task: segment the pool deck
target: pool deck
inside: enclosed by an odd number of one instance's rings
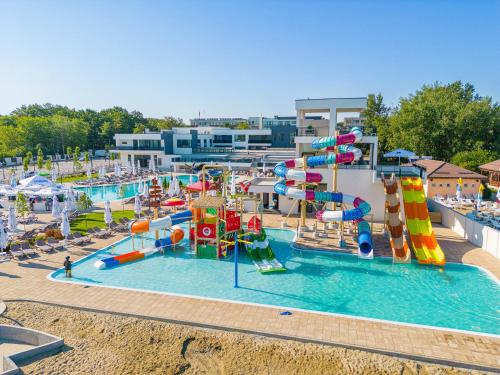
[[[70,255],[74,261],[122,238],[117,236],[107,240],[97,240],[88,247],[74,248],[54,254],[42,254],[36,258],[20,261],[11,261],[0,264],[0,276],[1,284],[0,299],[34,301],[111,313],[126,314],[204,327],[219,328],[276,337],[293,339],[362,349],[380,353],[443,364],[500,372],[500,338],[496,337],[429,328],[304,311],[293,310],[293,315],[283,316],[278,313],[285,310],[271,307],[151,293],[56,282],[47,279],[47,275],[60,267],[66,255]],[[437,227],[435,231],[439,242],[450,261],[469,263],[482,266],[500,279],[500,261],[486,252],[471,245],[447,228]],[[266,215],[265,225],[278,226],[281,221],[281,215]],[[382,248],[387,247],[388,242],[382,235],[379,228],[374,231],[375,244],[380,243]],[[324,238],[321,243],[313,246],[327,245]],[[232,282],[231,274],[226,282]]]

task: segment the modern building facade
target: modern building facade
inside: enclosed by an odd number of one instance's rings
[[[193,127],[234,127],[242,123],[248,124],[248,120],[243,118],[196,118],[194,119],[190,119],[190,126]]]
[[[115,134],[116,150],[120,155],[122,161],[139,162],[143,167],[147,167],[149,159],[153,158],[160,169],[171,168],[174,164],[185,163],[217,162],[222,163],[233,162],[233,166],[243,166],[247,167],[254,166],[261,167],[266,161],[270,148],[275,156],[286,155],[293,157],[293,140],[295,136],[295,128],[291,126],[278,126],[272,129],[237,129],[206,127],[189,127],[175,128],[158,132],[146,132],[142,134]]]

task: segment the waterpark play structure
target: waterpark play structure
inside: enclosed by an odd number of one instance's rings
[[[178,224],[188,222],[189,246],[193,249],[196,256],[201,258],[218,259],[230,256],[238,245],[245,250],[259,272],[265,273],[274,272],[281,272],[286,270],[276,258],[273,252],[262,224],[262,205],[259,198],[250,196],[246,194],[236,194],[234,174],[230,175],[225,167],[215,166],[204,166],[201,172],[200,181],[187,187],[189,209],[175,213],[159,218],[159,208],[163,205],[160,201],[160,189],[155,178],[150,188],[150,205],[154,210],[153,219],[141,219],[133,221],[129,224],[129,230],[134,244],[134,237],[153,232],[155,236],[154,246],[149,247],[123,254],[112,256],[96,261],[94,265],[97,269],[108,269],[126,263],[143,259],[158,253],[166,254],[169,249],[175,250],[185,236],[184,231]],[[244,203],[249,200],[253,203],[254,213],[248,221],[245,229],[243,223],[243,211]]]
[[[406,220],[406,225],[416,257],[419,263],[426,264],[431,264],[440,266],[444,266],[446,262],[444,253],[436,240],[435,236],[429,216],[423,184],[421,178],[403,178],[401,182]]]
[[[390,244],[393,255],[394,262],[399,263],[407,263],[411,262],[411,255],[404,233],[403,223],[401,218],[400,199],[398,192],[398,182],[393,173],[390,178],[386,178],[382,173],[382,180],[384,187],[386,200],[385,209],[385,218],[384,223],[390,238]]]
[[[362,134],[359,128],[353,128],[350,133],[336,136],[319,138],[312,141],[312,148],[317,150],[318,154],[314,156],[307,156],[278,163],[274,169],[275,175],[282,179],[274,187],[274,191],[281,195],[301,201],[301,217],[300,228],[305,228],[306,206],[307,202],[319,203],[323,202],[325,208],[328,203],[333,203],[332,210],[321,209],[316,212],[316,220],[323,223],[340,222],[341,226],[341,237],[339,245],[344,247],[343,238],[343,223],[348,222],[353,222],[357,224],[358,255],[363,258],[373,258],[373,249],[370,225],[363,218],[371,212],[371,206],[361,198],[337,192],[325,192],[312,190],[324,179],[322,173],[309,172],[308,168],[333,165],[335,169],[334,178],[334,190],[336,190],[336,168],[337,164],[349,163],[359,159],[362,155],[362,151],[352,146],[353,143],[360,142],[362,138]],[[350,205],[354,207],[347,210],[346,205]],[[337,210],[339,204],[343,209]],[[294,186],[298,184],[300,188]]]

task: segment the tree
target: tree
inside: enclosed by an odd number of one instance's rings
[[[93,205],[93,203],[91,199],[86,193],[81,193],[83,194],[80,194],[76,202],[77,208],[80,212],[85,212],[90,209]],[[85,215],[85,224],[87,228],[87,215]]]
[[[79,162],[80,148],[77,146],[76,146],[74,151],[73,158],[73,170],[77,172],[77,173],[81,171],[82,167],[81,163]]]
[[[87,151],[85,151],[84,154],[84,160],[86,164],[88,164],[90,160],[89,156],[89,152]]]
[[[241,122],[240,122],[236,125],[236,129],[250,129],[250,127],[248,123],[243,121]]]
[[[68,146],[66,149],[66,154],[68,157],[69,158],[73,155],[72,148],[73,147]]]
[[[27,156],[23,158],[23,168],[24,172],[27,172],[29,168],[29,160]]]
[[[475,91],[471,84],[458,81],[450,84],[442,85],[437,83],[429,86],[424,86],[414,94],[400,100],[399,105],[390,117],[388,131],[386,135],[387,142],[391,148],[401,147],[410,149],[420,155],[430,155],[437,159],[449,161],[451,157],[461,151],[471,151],[479,147],[485,150],[500,152],[500,109],[498,103],[493,103],[490,97],[480,97]]]
[[[379,146],[382,153],[388,151],[387,146],[387,139],[389,123],[390,108],[385,105],[383,101],[383,97],[381,93],[376,94],[378,95],[372,94],[368,95],[367,102],[367,108],[361,113],[365,119],[365,125],[364,133],[368,135],[375,133],[379,136]]]
[[[48,158],[45,163],[45,166],[46,170],[51,171],[52,169],[52,160],[49,158]]]
[[[472,171],[480,172],[479,167],[480,165],[488,163],[497,159],[498,155],[494,152],[486,150],[480,149],[476,149],[471,151],[461,151],[454,155],[451,159],[451,163]]]
[[[23,161],[23,168],[25,172],[27,172],[29,168],[29,164],[31,161],[33,157],[33,155],[31,151],[28,151]]]
[[[29,214],[30,210],[26,196],[26,195],[21,192],[18,192],[16,198],[16,210],[18,214],[19,215],[24,218]],[[24,221],[24,229],[26,232],[26,221]]]
[[[39,172],[40,172],[43,167],[43,157],[44,159],[43,153],[41,147],[39,147],[37,151],[37,164]]]

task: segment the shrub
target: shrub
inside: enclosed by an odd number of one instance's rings
[[[49,229],[45,231],[45,235],[48,239],[48,237],[52,237],[58,240],[60,240],[64,238],[64,237],[61,232],[60,229],[56,228],[54,229]]]

